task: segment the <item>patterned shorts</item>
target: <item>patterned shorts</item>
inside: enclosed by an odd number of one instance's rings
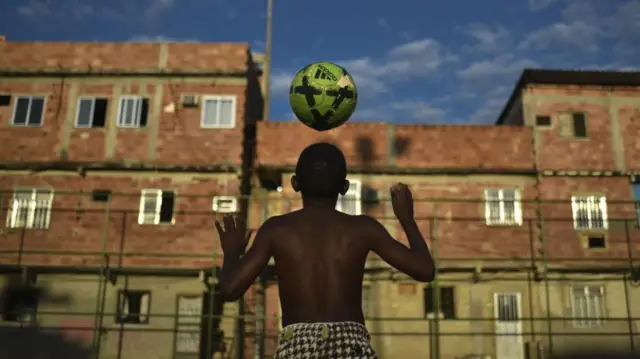
[[[378,359],[370,343],[370,336],[365,326],[355,322],[337,322],[335,323],[302,323],[290,325],[284,328],[281,333],[275,359],[303,359],[307,358],[330,359]]]

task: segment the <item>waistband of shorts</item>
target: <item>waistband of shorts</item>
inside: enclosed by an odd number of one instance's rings
[[[356,322],[328,322],[324,323],[320,322],[308,323],[297,323],[288,325],[281,330],[281,337],[285,340],[297,337],[316,337],[324,339],[328,339],[334,337],[344,337],[359,338],[365,341],[370,341],[370,336],[368,330],[363,324]]]
[[[350,328],[367,330],[366,326],[361,323],[357,322],[347,321],[341,322],[324,322],[302,323],[296,323],[288,325],[282,328],[282,330],[293,329],[293,330],[300,329],[320,329],[326,327],[329,329],[346,329]]]

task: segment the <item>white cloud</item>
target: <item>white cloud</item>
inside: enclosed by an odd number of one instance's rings
[[[524,69],[537,67],[537,63],[535,61],[524,58],[518,59],[508,53],[507,55],[501,55],[491,60],[483,60],[472,63],[467,68],[457,71],[457,77],[464,81],[478,81],[495,80],[496,78],[503,77],[514,78]]]
[[[507,99],[503,98],[493,97],[482,102],[482,104],[477,110],[472,113],[467,122],[477,124],[490,124],[494,123],[497,119],[500,112],[505,105]]]
[[[392,48],[381,58],[364,57],[339,61],[334,62],[346,68],[353,77],[360,94],[365,97],[370,96],[388,91],[388,84],[401,82],[418,77],[422,77],[434,73],[445,63],[456,60],[454,56],[446,52],[436,40],[430,39],[424,39],[406,43]],[[271,77],[271,89],[274,96],[283,95],[283,91],[288,91],[294,73],[286,71],[276,71]]]
[[[167,11],[172,8],[175,4],[175,0],[147,0],[148,4],[146,5],[146,9],[144,12],[144,16],[148,18],[154,18]]]
[[[560,0],[528,0],[528,4],[530,12],[531,11],[538,11],[543,10],[547,8],[555,3],[559,1]]]
[[[19,6],[16,10],[18,14],[30,20],[35,21],[50,20],[54,19],[59,20],[67,19],[70,17],[76,20],[81,20],[94,13],[94,9],[90,4],[83,3],[79,0],[67,0],[57,4],[53,4],[51,0],[29,0],[24,4]]]
[[[270,91],[272,96],[276,97],[280,96],[281,97],[287,94],[290,88],[293,78],[295,74],[287,72],[280,71],[271,74],[270,79]]]
[[[599,50],[598,42],[603,34],[601,29],[596,26],[580,21],[575,21],[570,23],[558,22],[538,30],[530,34],[518,45],[518,49],[523,50],[547,50],[553,45],[568,45],[580,50],[587,52],[595,52]]]
[[[388,21],[386,19],[382,18],[378,18],[377,21],[377,26],[383,29],[388,29],[389,27]]]
[[[176,0],[139,0],[110,4],[106,6],[88,4],[88,1],[78,0],[29,0],[24,4],[19,6],[16,10],[18,14],[28,19],[41,21],[54,19],[60,21],[65,21],[71,18],[78,21],[83,20],[92,15],[96,15],[110,20],[122,22],[130,22],[134,21],[138,22],[142,19],[148,21],[153,21],[174,7]]]
[[[470,51],[487,53],[499,51],[509,46],[512,42],[510,34],[503,26],[492,26],[480,23],[474,23],[461,30],[464,33],[474,38],[475,42],[472,46],[463,46],[463,49]]]
[[[391,48],[384,57],[377,59],[369,57],[340,61],[336,62],[345,67],[352,75],[359,89],[366,94],[375,94],[388,91],[387,83],[401,82],[418,77],[423,77],[433,73],[446,63],[456,60],[456,57],[447,52],[436,40],[428,38],[410,42]]]
[[[357,121],[404,122],[437,123],[443,122],[444,116],[448,113],[446,109],[437,107],[428,101],[413,99],[393,102],[387,104],[368,106],[366,105],[358,108],[353,115],[353,120]]]
[[[391,103],[391,109],[396,111],[401,114],[405,114],[409,116],[413,119],[425,123],[432,123],[441,122],[446,114],[446,110],[436,107],[424,100],[405,100],[407,101],[402,101]]]

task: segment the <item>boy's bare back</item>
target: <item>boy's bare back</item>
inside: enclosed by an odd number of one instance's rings
[[[428,281],[433,278],[432,260],[429,255],[419,257],[408,248],[391,237],[387,231],[380,223],[368,216],[351,216],[327,207],[309,207],[281,216],[272,218],[273,223],[268,226],[269,232],[264,234],[272,239],[272,252],[274,256],[279,285],[280,297],[283,310],[283,324],[300,323],[350,321],[364,323],[361,302],[363,278],[367,258],[370,252],[375,253],[391,265],[419,280]],[[406,186],[397,189],[396,193],[402,196],[411,195]],[[417,227],[412,219],[402,222],[404,227]],[[394,208],[406,205],[396,198]]]
[[[362,283],[367,256],[371,251],[391,266],[419,281],[427,282],[433,280],[435,273],[434,263],[425,241],[414,219],[412,193],[406,184],[396,184],[389,190],[394,213],[406,235],[409,247],[392,238],[382,224],[367,216],[351,216],[335,210],[338,195],[346,193],[350,185],[346,178],[346,166],[343,154],[333,145],[322,143],[309,146],[301,155],[292,184],[294,190],[302,192],[303,208],[288,214],[269,218],[260,228],[249,250],[244,255],[248,242],[245,226],[228,216],[223,219],[223,223],[216,223],[224,255],[224,262],[219,275],[221,295],[228,301],[239,300],[273,256],[274,260],[278,278],[284,326],[297,323],[350,322],[364,323],[361,303]]]
[[[366,232],[371,230],[370,222],[360,216],[350,216],[332,209],[320,208],[312,208],[297,211],[274,219],[274,237],[272,249],[277,273],[282,307],[288,309],[283,312],[283,325],[301,322],[323,322],[346,321],[364,322],[361,305],[362,282],[366,258],[371,248]]]

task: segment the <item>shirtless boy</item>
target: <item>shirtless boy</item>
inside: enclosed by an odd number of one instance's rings
[[[335,209],[339,193],[344,195],[349,187],[345,157],[337,147],[327,143],[315,143],[301,152],[291,183],[295,191],[302,193],[303,209],[283,215],[269,218],[260,228],[250,249],[243,255],[248,243],[246,228],[229,216],[216,224],[224,254],[223,266],[219,274],[221,296],[227,301],[239,300],[273,256],[279,287],[283,327],[276,358],[376,358],[364,320],[361,304],[362,283],[367,256],[371,250],[391,266],[421,282],[432,282],[436,272],[432,256],[414,219],[412,194],[405,184],[396,184],[390,188],[393,210],[408,239],[409,248],[394,239],[380,223],[366,215],[354,216],[342,213]]]

